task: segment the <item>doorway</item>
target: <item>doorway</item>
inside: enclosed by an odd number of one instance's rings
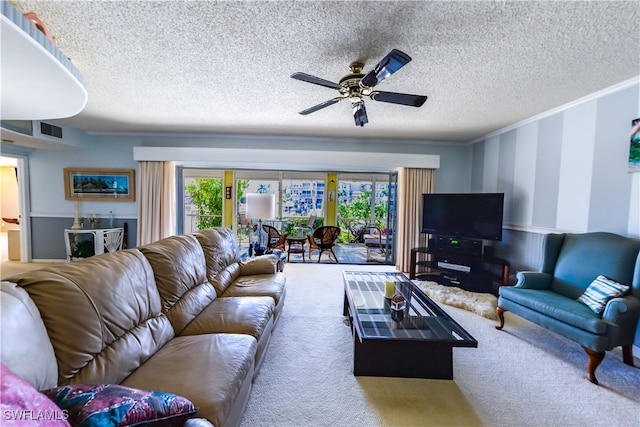
[[[0,183],[1,187],[0,214],[0,258],[1,262],[12,261],[29,261],[29,224],[24,212],[26,212],[26,204],[28,199],[27,192],[28,187],[26,169],[26,157],[19,157],[1,156],[0,161]]]

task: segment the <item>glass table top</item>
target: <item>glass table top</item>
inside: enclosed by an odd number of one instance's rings
[[[430,299],[403,274],[398,272],[378,272],[344,271],[343,275],[345,284],[345,295],[354,328],[358,330],[359,339],[392,339],[450,341],[454,346],[469,347],[477,347],[477,341],[458,324],[434,302]],[[392,318],[392,300],[385,298],[385,286],[392,286],[391,294],[397,294],[402,296],[406,302],[406,306],[400,317]]]

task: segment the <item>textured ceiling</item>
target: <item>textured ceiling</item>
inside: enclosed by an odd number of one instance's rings
[[[589,1],[445,2],[277,1],[261,2],[167,1],[46,1],[10,1],[20,12],[35,11],[57,38],[57,45],[81,71],[86,81],[90,100],[82,113],[61,123],[94,132],[217,134],[221,133],[410,139],[415,140],[468,141],[639,75],[640,71],[640,2]],[[394,47],[410,55],[414,60],[375,89],[430,96],[422,108],[416,108],[366,100],[369,123],[362,128],[355,126],[348,100],[305,116],[296,113],[338,95],[335,90],[290,79],[292,73],[299,70],[337,83],[353,60],[365,61],[365,72]]]

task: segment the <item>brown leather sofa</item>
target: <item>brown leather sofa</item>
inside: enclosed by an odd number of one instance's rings
[[[271,255],[240,261],[237,242],[230,229],[216,228],[190,235],[174,236],[142,247],[106,254],[22,274],[2,283],[1,335],[2,339],[0,358],[8,368],[40,390],[67,384],[110,383],[139,389],[164,391],[188,398],[198,409],[196,417],[205,419],[216,426],[239,425],[247,402],[253,379],[259,370],[274,326],[282,310],[285,297],[285,274],[276,271],[277,259]]]

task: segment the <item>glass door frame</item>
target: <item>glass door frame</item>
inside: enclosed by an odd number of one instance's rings
[[[185,228],[186,215],[185,214],[185,197],[186,193],[185,182],[185,178],[204,178],[221,179],[224,187],[224,171],[220,169],[187,167],[181,166],[177,166],[175,175],[176,185],[176,199],[177,204],[176,209],[176,233],[181,234],[190,233]],[[222,194],[222,204],[221,221],[224,225],[226,220],[224,205],[224,194]]]

